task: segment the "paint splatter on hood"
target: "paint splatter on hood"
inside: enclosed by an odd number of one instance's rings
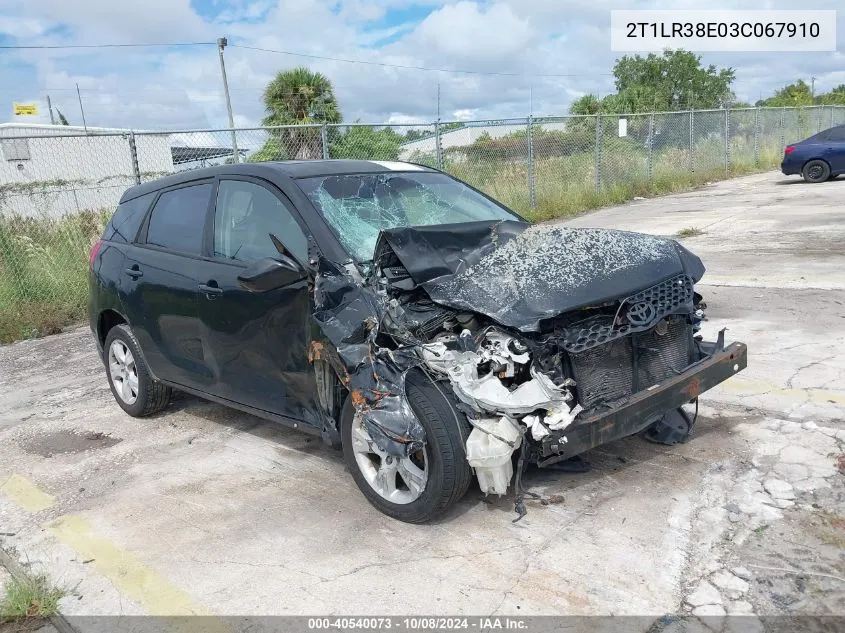
[[[438,234],[438,227],[392,229],[381,236],[418,284],[423,287],[434,301],[446,306],[485,314],[503,325],[523,331],[537,331],[540,321],[577,309],[623,298],[675,275],[685,274],[698,281],[705,271],[701,260],[674,240],[633,232],[593,228],[573,228],[557,225],[530,225],[513,222],[499,222],[478,226],[477,222],[462,235],[467,239],[457,249],[456,225],[442,228],[443,235]],[[444,247],[449,256],[442,256]]]

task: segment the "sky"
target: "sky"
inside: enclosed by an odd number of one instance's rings
[[[102,0],[0,0],[0,45],[66,45],[213,42],[219,37],[229,38],[225,56],[235,123],[237,127],[259,125],[263,114],[261,90],[277,72],[303,64],[331,79],[345,122],[409,124],[434,120],[439,115],[443,121],[518,117],[564,115],[573,100],[586,93],[604,95],[613,91],[612,65],[621,54],[610,51],[610,9],[699,9],[700,0],[631,1],[581,0],[461,0],[447,3],[419,0],[146,0],[139,3]],[[29,122],[49,122],[46,94],[73,125],[83,123],[75,85],[79,85],[87,125],[162,130],[218,128],[228,126],[216,45],[176,47],[0,50],[0,122],[24,119],[12,116],[12,102],[39,102],[40,116],[25,118]],[[735,92],[739,100],[752,102],[797,79],[815,76],[817,93],[845,83],[845,8],[837,15],[837,51],[825,53],[701,53],[703,63],[736,68]],[[770,0],[711,0],[706,8],[795,9],[795,3]],[[404,69],[374,64],[386,64],[503,74],[496,75]],[[307,55],[373,62],[367,65],[270,52],[285,51]],[[817,0],[805,8],[836,9],[841,0]]]

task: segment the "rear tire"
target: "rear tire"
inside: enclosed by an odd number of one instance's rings
[[[393,503],[375,489],[363,472],[353,447],[353,425],[355,411],[349,396],[346,400],[341,413],[341,425],[344,459],[358,487],[372,505],[388,516],[408,523],[425,523],[435,518],[464,496],[472,479],[472,471],[466,459],[465,443],[471,429],[469,422],[452,404],[445,393],[421,371],[413,370],[408,373],[406,381],[406,394],[410,404],[425,431],[425,470],[427,475],[424,488],[418,497],[409,502]]]
[[[125,412],[134,417],[144,417],[159,412],[167,406],[172,393],[171,388],[153,379],[141,353],[140,346],[128,325],[121,324],[115,326],[109,331],[104,344],[104,356],[108,381],[115,400]]]
[[[805,181],[809,183],[818,183],[826,181],[830,178],[831,172],[829,164],[823,160],[816,159],[807,162],[802,169],[802,175]]]

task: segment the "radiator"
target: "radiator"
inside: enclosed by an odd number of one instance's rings
[[[579,403],[587,410],[600,404],[618,401],[681,372],[691,363],[692,327],[684,317],[673,316],[667,319],[648,331],[614,340],[579,353],[569,353]]]

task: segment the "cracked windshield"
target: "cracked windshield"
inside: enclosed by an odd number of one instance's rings
[[[468,187],[443,174],[425,172],[421,173],[389,173],[325,176],[302,179],[297,181],[348,251],[358,261],[368,261],[372,259],[379,232],[384,229],[408,226],[419,226],[493,220],[520,220],[517,216]]]

